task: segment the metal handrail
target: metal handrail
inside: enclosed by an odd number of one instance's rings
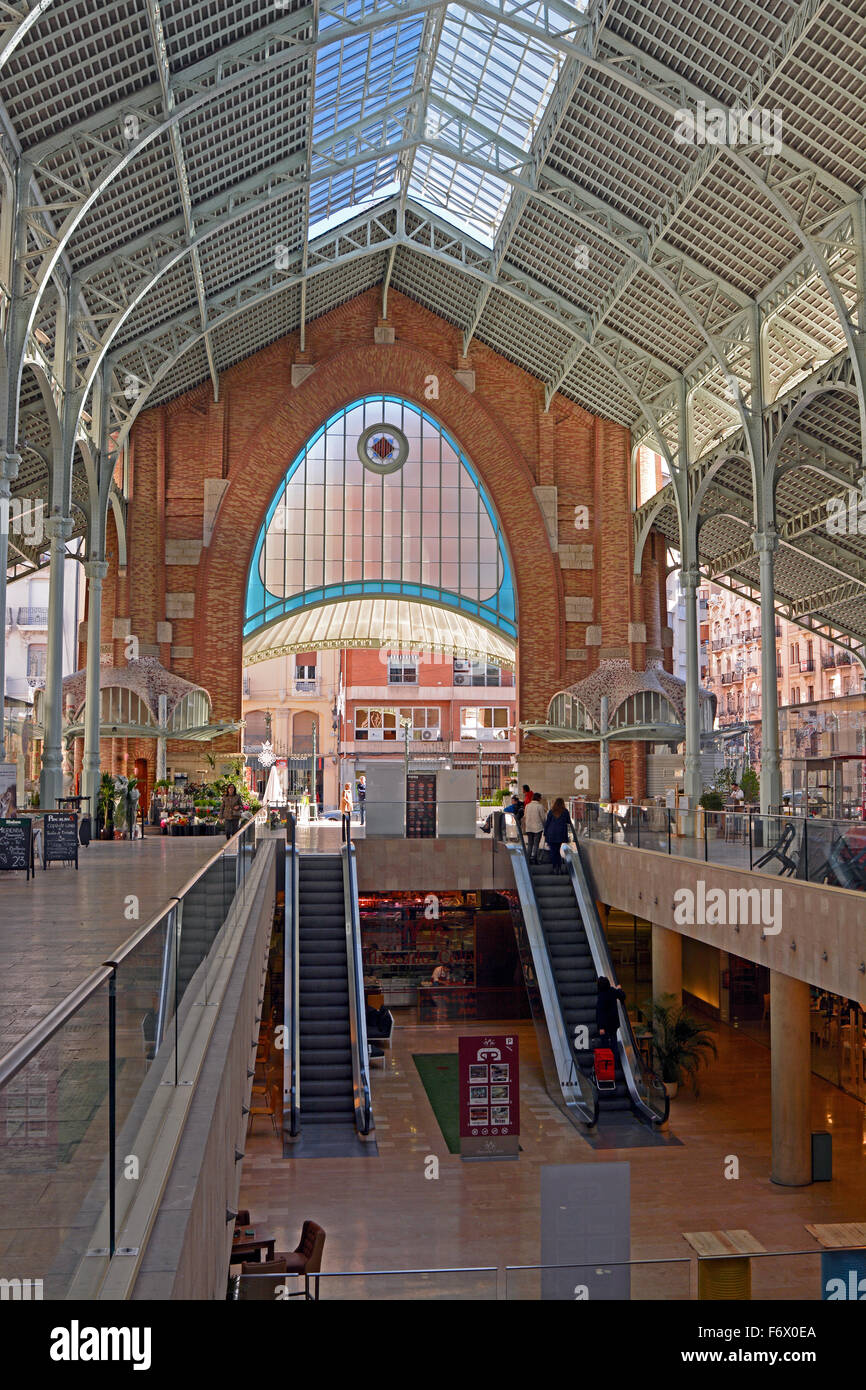
[[[576,1065],[547,949],[529,866],[527,851],[520,818],[514,816],[518,843],[505,843],[511,859],[523,911],[523,920],[533,960],[536,978],[558,1078],[566,1111],[576,1110],[584,1124],[591,1126],[597,1122],[599,1109],[598,1093]]]
[[[644,1066],[627,1012],[621,1000],[617,1000],[619,1027],[617,1039],[623,1073],[633,1106],[654,1124],[664,1124],[668,1118],[670,1101],[662,1085],[651,1071]],[[613,986],[617,986],[616,975],[606,938],[600,922],[579,845],[575,844],[563,846],[566,862],[597,976],[608,978]],[[662,1111],[661,1115],[650,1106],[639,1091],[638,1076],[647,1090],[654,1090],[658,1093]]]
[[[344,841],[341,847],[343,873],[349,1005],[350,1038],[352,1054],[353,1098],[356,1127],[360,1135],[369,1135],[372,1127],[372,1109],[362,956],[355,849],[351,841],[351,829],[348,816],[342,815]]]
[[[299,858],[297,849],[296,820],[294,813],[288,811],[286,825],[285,906],[285,959],[290,968],[290,978],[284,991],[284,1023],[289,1040],[288,1059],[288,1078],[284,1077],[284,1092],[288,1091],[289,1113],[289,1132],[292,1137],[298,1136],[300,1125],[300,1084],[299,1063],[300,1041],[299,978]]]
[[[117,968],[163,921],[172,904],[182,900],[224,852],[224,846],[212,856],[165,906],[121,945],[111,958],[73,989],[45,1018],[41,1020],[0,1059],[0,1087],[10,1080],[99,989],[116,972]],[[255,821],[250,821],[236,832],[226,846],[247,833]]]

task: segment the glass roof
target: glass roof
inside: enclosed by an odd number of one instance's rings
[[[527,152],[538,129],[564,60],[562,55],[508,26],[507,15],[514,14],[523,22],[541,19],[562,32],[569,27],[565,14],[558,17],[539,0],[529,4],[504,0],[505,21],[501,22],[454,4],[448,6],[436,39],[435,15],[409,18],[370,33],[359,33],[322,47],[316,61],[313,128],[314,144],[310,206],[310,234],[317,235],[334,215],[389,192],[398,176],[402,192],[491,244],[505,213],[511,189],[507,182],[460,160],[461,116],[474,124],[470,136],[486,152],[484,133]],[[373,142],[387,149],[404,141],[415,125],[421,142],[411,149],[360,162],[338,174],[326,175],[330,156],[358,159]],[[363,144],[350,128],[381,113],[381,120],[364,126]],[[362,12],[363,0],[347,0],[346,19]],[[454,157],[425,143],[434,140],[455,149]],[[323,16],[320,33],[339,21]],[[585,0],[579,0],[574,13],[585,10]],[[338,131],[343,133],[332,150],[331,143]],[[432,64],[428,49],[437,42]]]

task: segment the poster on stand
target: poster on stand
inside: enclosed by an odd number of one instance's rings
[[[460,1132],[462,1157],[466,1159],[495,1158],[517,1158],[519,1150],[520,1114],[519,1109],[519,1043],[516,1035],[480,1035],[459,1037],[458,1043]]]
[[[17,768],[16,763],[0,762],[0,818],[13,817],[17,814]]]

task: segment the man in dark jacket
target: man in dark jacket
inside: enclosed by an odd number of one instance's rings
[[[601,976],[598,980],[597,986],[596,1023],[599,1036],[603,1045],[613,1048],[615,1044],[619,1023],[617,1000],[625,1004],[626,997],[622,988],[614,988],[606,977]]]

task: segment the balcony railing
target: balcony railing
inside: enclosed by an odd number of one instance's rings
[[[309,679],[301,679],[295,678],[292,683],[292,692],[294,696],[317,697],[321,694],[321,683],[317,678]]]
[[[799,669],[801,673],[805,673],[814,672],[815,668],[815,664],[814,659],[808,659],[800,662],[799,665]]]
[[[40,628],[48,628],[48,607],[20,607],[17,612],[17,623],[19,627]]]

